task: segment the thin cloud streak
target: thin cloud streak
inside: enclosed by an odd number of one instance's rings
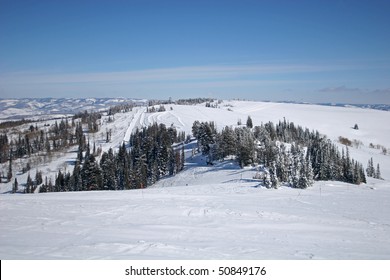
[[[331,93],[335,93],[352,92],[361,92],[364,90],[357,88],[349,88],[343,85],[344,86],[331,87],[327,87],[319,90],[320,92]]]
[[[342,70],[346,67],[338,66],[306,65],[246,65],[224,66],[208,66],[186,67],[152,69],[131,71],[115,72],[87,73],[54,74],[36,73],[11,73],[0,76],[0,84],[57,84],[80,83],[103,83],[113,82],[115,83],[128,82],[140,83],[145,82],[170,82],[175,81],[177,82],[189,80],[212,80],[235,79],[249,78],[258,79],[266,75],[300,73],[325,72]]]

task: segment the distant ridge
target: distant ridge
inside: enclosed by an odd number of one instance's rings
[[[329,102],[325,103],[314,103],[306,102],[288,101],[277,101],[277,103],[299,104],[304,104],[319,105],[323,106],[342,107],[347,107],[351,108],[352,107],[368,109],[372,109],[386,111],[390,111],[390,104],[360,104],[340,103],[333,103]],[[271,101],[265,101],[268,102],[273,102]]]
[[[90,111],[97,111],[107,109],[108,107],[117,105],[121,103],[127,103],[144,104],[148,101],[146,99],[124,98],[22,98],[20,99],[0,99],[0,121],[11,120],[19,120],[24,118],[35,119],[41,119],[49,116],[51,117],[67,115],[72,115],[81,111],[87,110]]]

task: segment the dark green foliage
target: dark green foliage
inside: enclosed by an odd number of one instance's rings
[[[264,184],[270,187],[277,187],[280,181],[288,183],[295,188],[306,188],[312,184],[314,180],[335,180],[358,184],[367,182],[362,165],[350,158],[348,149],[341,153],[331,141],[322,136],[316,131],[310,131],[285,120],[275,125],[271,122],[256,126],[252,129],[237,127],[234,131],[228,127],[224,128],[220,134],[213,130],[211,140],[204,131],[206,127],[214,123],[202,123],[195,121],[193,125],[193,135],[198,139],[198,143],[203,153],[215,160],[222,160],[230,155],[235,157],[241,167],[252,164],[259,164],[268,169],[267,174],[264,178]],[[213,150],[208,149],[209,143],[213,143]],[[289,150],[284,143],[291,143]],[[371,165],[372,173],[378,174]]]
[[[17,178],[15,178],[14,183],[12,187],[12,193],[16,193],[18,190],[18,183]]]
[[[79,147],[78,157],[72,174],[68,173],[64,174],[60,171],[57,174],[54,187],[50,188],[47,182],[40,187],[40,192],[57,191],[77,191],[100,190],[117,190],[145,188],[159,180],[163,176],[175,174],[183,169],[185,157],[183,145],[175,144],[175,141],[179,139],[185,139],[185,133],[178,137],[177,131],[173,127],[167,128],[164,124],[154,124],[146,128],[138,129],[131,136],[129,140],[130,148],[128,149],[124,143],[119,147],[119,151],[115,154],[111,148],[102,154],[100,162],[99,163],[93,152],[90,151],[89,142],[86,145],[84,158],[82,155],[82,146]]]
[[[84,164],[81,170],[81,175],[83,183],[83,189],[86,190],[101,190],[102,188],[102,183],[101,170],[93,154],[91,154],[85,159]]]
[[[249,115],[246,122],[246,126],[251,129],[252,127],[253,129],[253,122],[250,116]]]
[[[10,182],[12,178],[13,174],[12,169],[12,157],[10,157],[9,161],[9,165],[7,175],[7,181]]]
[[[214,99],[208,98],[192,98],[188,99],[180,99],[176,101],[176,104],[183,105],[194,105],[204,103],[206,102],[210,103],[214,102]]]
[[[375,169],[372,157],[368,162],[367,168],[366,169],[367,175],[368,177],[372,177],[376,179],[382,179],[380,170],[380,166],[378,162],[376,169]]]
[[[116,167],[114,155],[112,149],[109,149],[109,151],[103,153],[100,161],[100,165],[102,178],[102,185],[103,189],[108,190],[116,190],[117,188],[116,171]]]
[[[215,142],[215,138],[217,133],[216,130],[214,122],[204,122],[200,123],[199,121],[195,121],[192,127],[192,131],[193,135],[198,141],[198,149],[201,150],[204,155],[208,155],[210,151],[211,147]]]
[[[73,129],[75,124],[73,118],[72,125],[69,123],[68,118],[64,118],[60,122],[56,121],[53,125],[39,129],[37,125],[31,125],[29,129],[24,131],[20,131],[18,137],[9,142],[8,138],[4,135],[0,135],[0,163],[6,162],[11,157],[14,159],[21,158],[25,156],[31,157],[30,156],[39,152],[45,152],[49,154],[54,151],[58,151],[73,145],[79,145],[85,148],[85,137],[83,134],[82,124],[78,122],[75,129]]]

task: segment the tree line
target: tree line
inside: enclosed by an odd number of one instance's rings
[[[340,153],[336,146],[328,139],[317,131],[310,131],[285,120],[280,121],[276,124],[270,122],[253,127],[253,123],[249,116],[245,126],[241,126],[234,128],[227,126],[218,133],[214,122],[204,122],[194,121],[192,131],[198,142],[198,147],[201,152],[208,157],[208,162],[225,159],[229,156],[237,161],[241,167],[249,165],[260,165],[264,167],[263,181],[265,186],[277,188],[280,183],[286,183],[295,188],[306,188],[312,184],[314,180],[336,180],[355,184],[366,183],[366,178],[362,164],[350,158],[348,147]]]
[[[136,189],[145,188],[155,183],[164,176],[173,175],[183,170],[185,159],[183,142],[179,145],[174,145],[184,137],[177,133],[176,129],[171,127],[167,128],[164,124],[155,124],[145,128],[137,129],[131,136],[129,140],[130,147],[127,148],[125,142],[120,146],[118,152],[114,152],[111,147],[107,152],[102,153],[100,161],[97,159],[97,155],[90,149],[88,144],[84,154],[79,147],[79,154],[72,173],[59,171],[54,181],[55,182],[47,181],[41,185],[39,191],[44,192],[80,191],[99,190],[115,190]]]

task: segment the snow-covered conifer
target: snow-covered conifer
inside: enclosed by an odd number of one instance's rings
[[[275,162],[272,162],[274,163],[270,166],[269,171],[270,179],[271,183],[271,187],[277,189],[279,186],[279,182],[277,174],[277,170]]]
[[[380,169],[379,163],[378,162],[377,167],[375,173],[375,178],[378,179],[382,179]]]
[[[246,124],[247,128],[252,129],[253,127],[253,122],[251,117],[249,115],[246,122]]]

